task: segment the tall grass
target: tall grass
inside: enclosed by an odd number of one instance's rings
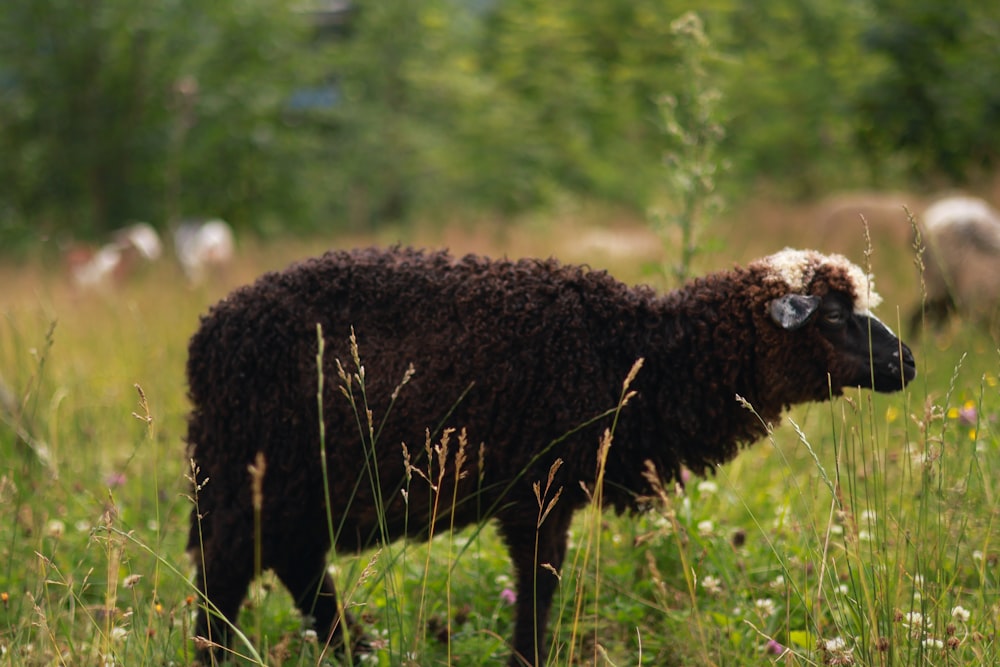
[[[551,624],[551,651],[539,656],[544,664],[744,665],[748,664],[975,665],[997,663],[998,565],[995,475],[1000,466],[998,364],[995,341],[973,328],[956,325],[942,332],[924,331],[916,349],[921,375],[904,393],[886,397],[855,391],[829,404],[798,407],[762,442],[719,469],[713,478],[663,488],[649,513],[622,518],[588,508],[575,521]],[[116,295],[79,297],[54,284],[0,306],[0,504],[0,665],[187,665],[192,659],[191,617],[200,601],[190,582],[191,568],[184,551],[192,494],[183,442],[185,341],[197,324],[197,313],[218,295],[190,292],[155,272]],[[482,470],[453,458],[459,450],[474,451],[458,432],[435,433],[423,443],[425,459],[405,484],[438,484],[437,505],[410,509],[422,522],[434,517],[430,542],[385,544],[385,549],[331,557],[342,605],[356,617],[370,644],[369,665],[493,664],[506,659],[512,628],[512,576],[501,541],[489,525],[454,532],[447,510],[457,502],[455,487],[441,484],[439,455],[482,480]],[[251,647],[237,646],[246,662],[273,665],[339,664],[301,621],[290,598],[267,572],[249,595],[242,621]],[[370,445],[378,439],[381,416],[365,408],[360,355],[338,380],[355,394],[359,438]],[[540,522],[557,498],[558,486],[537,479]],[[383,483],[367,473],[358,483]]]

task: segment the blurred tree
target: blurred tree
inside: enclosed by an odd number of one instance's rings
[[[1000,5],[969,0],[955,0],[945,3],[934,0],[872,0],[874,19],[861,36],[863,46],[883,64],[880,73],[872,78],[857,97],[857,143],[864,152],[878,158],[897,151],[906,156],[913,172],[919,179],[942,175],[952,182],[964,180],[970,172],[994,168],[1000,147],[1000,43]]]
[[[13,213],[7,218],[6,235],[69,232],[78,236],[96,236],[131,219],[146,219],[160,226],[176,215],[221,214],[240,226],[270,209],[286,205],[292,156],[283,152],[281,113],[291,86],[306,76],[297,56],[307,35],[303,19],[291,11],[292,2],[201,3],[190,0],[150,3],[110,0],[82,3],[65,0],[6,0],[0,13],[0,148],[4,157],[0,171],[0,203]]]
[[[612,0],[596,3],[580,0],[505,0],[488,19],[483,55],[484,68],[495,80],[499,88],[527,105],[522,140],[535,142],[539,180],[550,177],[561,189],[644,207],[657,181],[663,138],[656,126],[658,98],[676,87],[678,56],[669,25],[691,3],[642,0]]]
[[[860,184],[895,184],[902,165],[918,176],[958,176],[994,167],[1000,138],[1000,4],[959,0],[943,5],[935,0],[759,0],[475,0],[242,0],[236,4],[170,0],[142,4],[124,0],[5,0],[0,12],[0,245],[15,237],[65,233],[98,236],[134,217],[162,225],[181,216],[213,214],[265,231],[397,220],[479,208],[507,213],[550,203],[566,193],[646,208],[663,188],[663,157],[677,137],[661,131],[659,102],[691,96],[672,22],[696,9],[720,58],[706,60],[706,89],[719,90],[725,135],[718,158],[731,164],[726,183],[780,182],[785,191],[805,197]]]
[[[537,204],[556,174],[541,176],[544,151],[528,121],[533,102],[503,89],[483,66],[478,54],[482,36],[481,6],[447,0],[358,2],[350,38],[334,44],[332,66],[344,99],[332,112],[333,125],[320,157],[329,165],[330,211],[339,211],[356,226],[471,208],[510,211]]]
[[[733,172],[750,187],[761,180],[779,183],[787,194],[798,197],[817,196],[828,190],[853,185],[869,177],[852,142],[855,127],[850,106],[855,92],[876,69],[860,48],[857,37],[862,26],[872,19],[867,0],[847,0],[833,3],[822,0],[769,0],[765,2],[739,2],[715,24],[715,38],[728,55],[724,86],[728,121],[725,150],[733,162]]]

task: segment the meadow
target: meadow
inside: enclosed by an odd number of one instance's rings
[[[762,441],[707,478],[663,490],[650,513],[618,517],[591,508],[578,515],[553,614],[550,665],[979,665],[1000,663],[1000,554],[997,501],[1000,460],[1000,357],[996,341],[980,329],[955,323],[944,330],[905,337],[917,356],[919,376],[903,393],[885,396],[854,390],[834,402],[797,407]],[[145,268],[114,289],[80,294],[51,262],[28,260],[0,267],[0,617],[0,665],[185,665],[193,662],[191,624],[198,600],[184,546],[193,498],[183,436],[187,405],[183,373],[187,340],[210,304],[260,273],[331,246],[401,241],[492,254],[557,256],[607,269],[626,282],[667,283],[651,266],[667,254],[635,221],[599,227],[590,213],[525,219],[510,224],[381,231],[380,236],[242,244],[237,263],[208,284],[191,288],[169,261]],[[488,525],[456,534],[439,525],[432,542],[384,545],[380,550],[333,556],[331,568],[347,607],[361,620],[375,648],[362,665],[502,665],[512,625],[512,577],[504,549]],[[282,586],[265,573],[254,586],[240,620],[246,639],[235,646],[245,663],[284,665],[340,664],[304,626]],[[696,273],[721,268],[791,244],[808,245],[808,230],[768,227],[763,216],[713,230],[726,244],[696,258]],[[897,330],[920,295],[911,247],[876,243],[870,260],[885,301],[878,313]]]

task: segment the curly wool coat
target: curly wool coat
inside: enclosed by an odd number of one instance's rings
[[[651,490],[643,473],[649,460],[664,481],[678,478],[682,465],[703,474],[764,434],[760,419],[736,403],[736,393],[748,400],[765,421],[776,421],[786,405],[825,399],[849,385],[896,391],[913,375],[910,352],[867,311],[871,291],[864,274],[843,259],[789,250],[746,267],[699,278],[682,289],[662,295],[646,287],[627,287],[607,274],[549,260],[494,261],[474,256],[457,259],[443,252],[371,249],[331,253],[264,276],[214,306],[191,341],[188,371],[191,403],[188,440],[202,486],[188,544],[197,555],[198,585],[223,615],[234,621],[254,571],[254,516],[248,467],[262,451],[266,463],[260,524],[262,564],[274,570],[322,635],[339,637],[334,585],[325,572],[328,549],[354,550],[405,535],[426,538],[434,492],[423,478],[409,475],[401,444],[405,442],[414,467],[438,475],[438,459],[428,463],[424,445],[429,431],[437,443],[446,426],[466,430],[464,474],[455,479],[456,437],[449,448],[437,525],[460,525],[495,518],[517,571],[517,602],[512,664],[535,664],[541,655],[547,611],[558,579],[543,564],[559,570],[566,550],[566,533],[573,511],[586,503],[596,480],[598,443],[621,396],[623,380],[640,357],[645,362],[630,388],[637,392],[620,414],[606,464],[604,501],[621,512]],[[377,436],[373,447],[364,420],[344,396],[337,362],[352,373],[351,329],[364,366],[364,394]],[[317,323],[324,335],[322,410],[334,545],[330,540],[320,450]],[[556,458],[562,460],[553,485],[563,494],[540,528],[533,482],[545,481]],[[225,643],[227,629],[201,612],[196,632]],[[406,386],[398,386],[412,363],[415,372]]]

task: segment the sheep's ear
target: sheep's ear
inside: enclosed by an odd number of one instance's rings
[[[795,294],[789,294],[773,300],[770,304],[770,314],[773,320],[782,328],[788,330],[795,330],[803,326],[817,309],[821,301],[821,297]]]

